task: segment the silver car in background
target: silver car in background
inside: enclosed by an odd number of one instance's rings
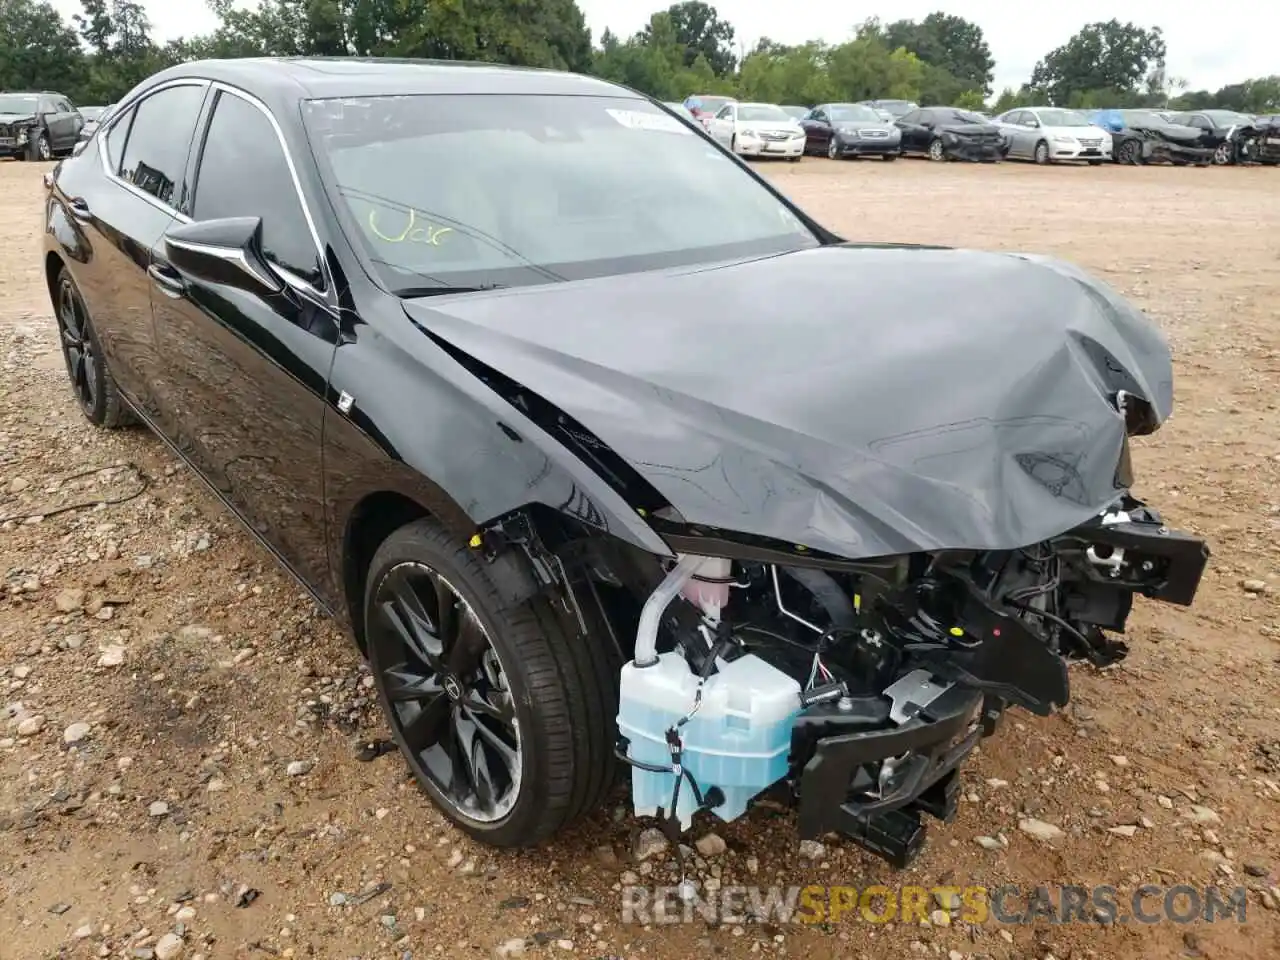
[[[1087,161],[1094,166],[1112,160],[1112,137],[1108,131],[1090,122],[1082,113],[1070,109],[1047,107],[1023,107],[1007,111],[994,119],[1009,146],[1008,159],[1022,159],[1044,164],[1060,161]]]

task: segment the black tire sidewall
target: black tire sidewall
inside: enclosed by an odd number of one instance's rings
[[[1046,142],[1042,140],[1037,143],[1033,153],[1034,162],[1042,165],[1047,164],[1049,160],[1048,151],[1048,146]]]
[[[381,708],[403,757],[405,748],[399,732],[391,722],[392,709],[386,694],[376,648],[370,633],[373,597],[389,569],[406,562],[424,563],[445,578],[475,612],[499,658],[515,706],[521,748],[521,781],[514,807],[502,818],[492,822],[476,821],[463,815],[417,767],[409,766],[421,788],[450,819],[473,837],[498,846],[521,846],[539,821],[545,802],[543,795],[548,774],[542,745],[546,742],[545,724],[534,705],[521,659],[505,629],[507,616],[484,596],[486,584],[479,564],[457,562],[457,549],[445,549],[443,531],[431,521],[418,521],[393,533],[379,548],[370,566],[363,607],[367,652]]]
[[[109,404],[108,389],[109,384],[105,360],[87,305],[69,271],[64,266],[59,272],[56,283],[59,296],[64,284],[68,284],[81,305],[83,317],[83,336],[92,348],[95,358],[94,403],[92,407],[86,406],[79,395],[75,385],[65,345],[61,346],[69,385],[82,412],[92,425],[100,427],[106,425]],[[61,320],[57,319],[59,334],[61,340]],[[57,307],[57,300],[55,296],[55,311]]]

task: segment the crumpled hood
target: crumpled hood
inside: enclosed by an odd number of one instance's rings
[[[0,125],[16,125],[27,124],[35,122],[36,118],[35,114],[0,113]]]
[[[1147,400],[1162,421],[1172,405],[1171,361],[1163,335],[1121,297],[1069,264],[1048,259],[949,249],[833,246],[752,261],[406,303],[410,317],[435,336],[515,380],[577,419],[633,465],[689,522],[761,536],[853,558],[948,548],[1010,549],[1036,543],[1085,522],[1113,501],[1126,428],[1111,399],[1121,389]]]

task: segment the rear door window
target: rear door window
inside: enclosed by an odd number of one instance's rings
[[[120,177],[167,206],[188,214],[189,191],[185,176],[189,149],[206,90],[203,85],[183,85],[165,88],[146,97],[137,105],[124,149]]]

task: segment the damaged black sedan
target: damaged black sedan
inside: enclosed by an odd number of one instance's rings
[[[1195,127],[1171,121],[1157,111],[1138,109],[1096,111],[1090,115],[1090,121],[1112,133],[1112,157],[1115,162],[1128,165],[1139,165],[1149,163],[1167,163],[1180,166],[1191,165],[1204,166],[1215,162],[1215,153],[1221,145],[1218,140],[1206,137],[1206,132]]]
[[[1171,528],[1134,493],[1129,443],[1157,429],[1173,410],[1171,355],[1159,331],[1107,286],[1065,263],[1036,256],[849,242],[825,229],[730,154],[653,102],[596,78],[482,65],[334,60],[185,63],[132,90],[81,152],[48,175],[43,263],[75,401],[102,428],[140,420],[165,439],[350,633],[368,659],[395,743],[423,789],[461,829],[496,846],[535,844],[599,805],[620,771],[630,772],[634,808],[677,833],[700,811],[733,820],[767,789],[795,802],[802,837],[837,829],[898,864],[920,849],[924,817],[954,813],[960,764],[1009,706],[1046,714],[1069,701],[1067,659],[1112,663],[1135,596],[1189,605],[1208,558],[1204,543]]]

